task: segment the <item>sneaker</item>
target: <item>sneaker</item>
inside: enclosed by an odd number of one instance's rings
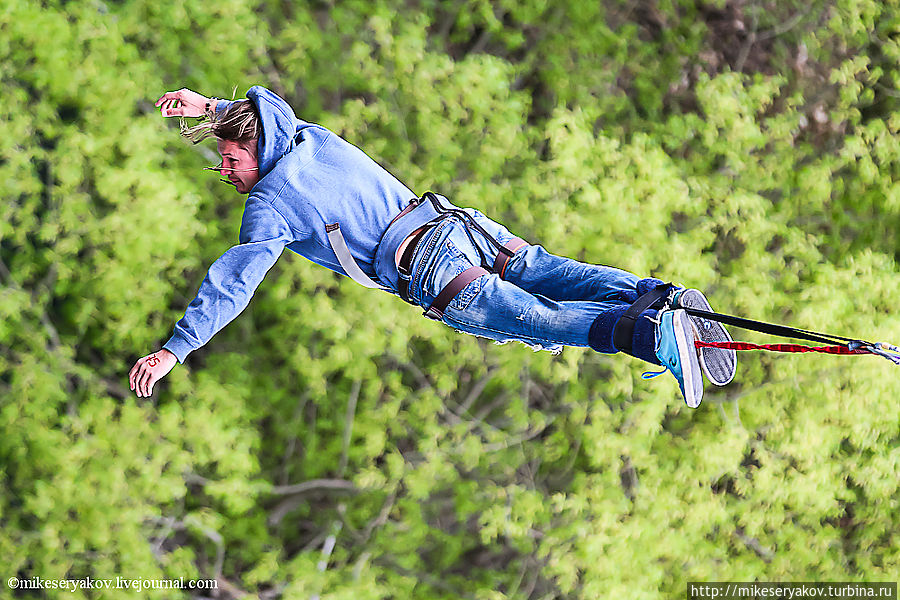
[[[703,372],[711,383],[717,386],[724,386],[733,380],[736,372],[737,356],[735,350],[715,348],[700,348],[700,365]],[[711,320],[696,316],[689,316],[694,326],[699,340],[705,342],[733,341],[731,336],[722,324]],[[672,305],[677,308],[692,308],[705,311],[712,312],[712,308],[703,293],[695,289],[683,289],[675,291],[672,301]]]
[[[703,382],[697,349],[694,345],[695,334],[691,320],[685,311],[681,309],[670,310],[662,309],[658,316],[657,342],[656,355],[664,367],[673,374],[679,384],[681,392],[688,407],[697,408],[701,403],[703,392]],[[655,376],[666,372],[661,371],[650,376]]]

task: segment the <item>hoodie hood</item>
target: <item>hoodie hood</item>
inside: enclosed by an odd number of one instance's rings
[[[257,156],[260,178],[269,173],[280,159],[294,148],[297,132],[305,123],[297,119],[291,107],[280,97],[266,88],[259,86],[252,86],[247,93],[247,98],[255,104],[262,123],[262,134],[258,141]]]

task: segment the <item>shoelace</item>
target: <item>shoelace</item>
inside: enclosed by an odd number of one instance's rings
[[[648,380],[659,376],[667,372],[668,369],[664,369],[658,372],[650,371],[646,371],[641,374],[642,379]]]

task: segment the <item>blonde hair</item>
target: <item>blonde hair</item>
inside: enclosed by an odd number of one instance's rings
[[[236,142],[256,153],[256,143],[261,132],[260,120],[255,107],[250,100],[241,100],[235,102],[220,113],[214,113],[206,119],[191,127],[187,126],[185,122],[181,120],[181,134],[196,144],[203,140],[213,136],[220,140]]]

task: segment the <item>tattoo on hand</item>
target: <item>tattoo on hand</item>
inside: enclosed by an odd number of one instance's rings
[[[150,367],[154,367],[158,365],[160,363],[160,359],[155,355],[154,355],[149,358],[147,362]]]

